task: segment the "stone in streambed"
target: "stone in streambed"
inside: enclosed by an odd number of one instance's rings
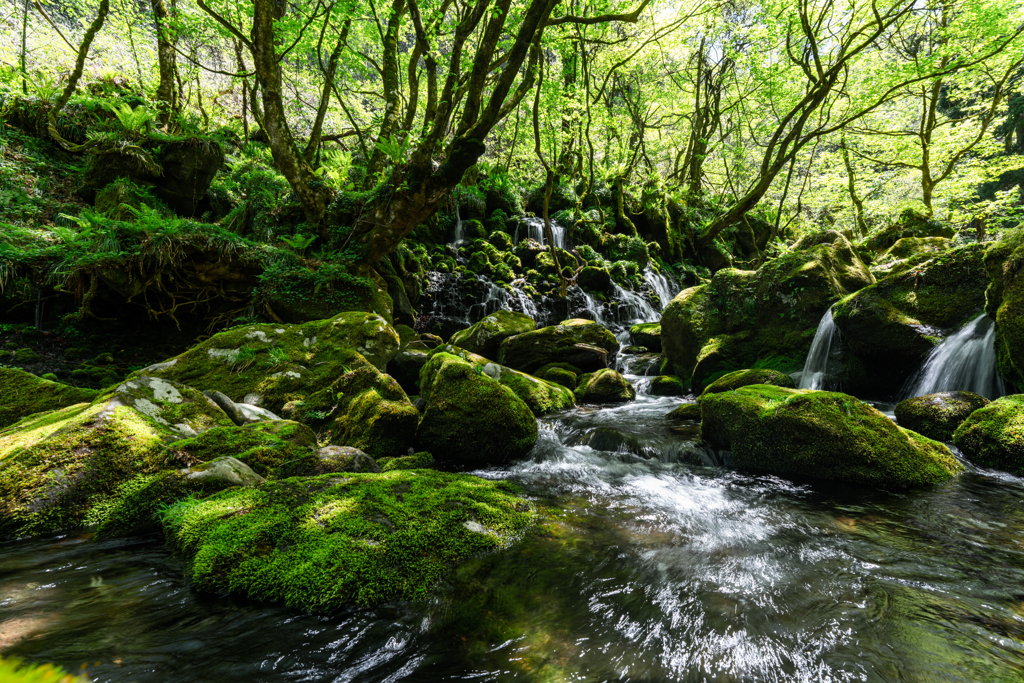
[[[668,375],[653,377],[650,382],[648,393],[657,396],[684,396],[688,393],[685,383],[680,378]]]
[[[617,352],[619,345],[613,334],[604,327],[593,321],[581,319],[571,319],[555,325],[510,337],[501,342],[498,363],[529,374],[549,363],[569,363],[585,371],[591,371],[607,367],[609,361]]]
[[[764,385],[751,385],[727,392],[703,395],[701,399],[702,435],[714,448],[729,452],[726,459],[742,469],[779,475],[876,486],[909,487],[940,483],[961,472],[963,468],[944,445],[896,425],[878,410],[855,398],[841,393],[798,390]]]
[[[699,403],[684,403],[679,406],[668,413],[667,417],[674,420],[701,422],[701,411]]]
[[[497,359],[501,342],[513,336],[536,330],[536,323],[527,315],[513,311],[499,310],[466,329],[454,333],[449,340],[451,344],[491,359]]]
[[[634,325],[630,329],[630,339],[633,345],[639,347],[643,347],[647,350],[655,352],[662,352],[661,331],[661,323],[639,323]]]
[[[711,383],[703,390],[702,395],[733,390],[745,386],[760,384],[792,388],[796,388],[796,383],[790,375],[772,369],[749,369],[735,371],[722,376]]]
[[[1002,397],[973,412],[954,432],[953,442],[971,462],[982,467],[1001,470],[1024,477],[1024,395],[1018,394]]]
[[[941,392],[904,400],[895,407],[895,415],[900,425],[932,439],[947,442],[951,441],[956,430],[973,412],[988,405],[990,401],[982,396],[969,392]]]
[[[575,397],[580,403],[603,404],[624,402],[635,399],[636,395],[635,389],[621,374],[611,369],[602,369],[579,377]]]

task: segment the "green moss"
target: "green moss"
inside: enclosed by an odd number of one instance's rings
[[[691,421],[701,422],[701,411],[699,403],[684,403],[668,413],[667,417],[674,420]]]
[[[577,374],[569,370],[558,367],[551,367],[544,373],[542,378],[547,381],[564,387],[570,391],[574,391],[577,384]]]
[[[454,345],[493,360],[498,358],[498,354],[501,343],[506,338],[535,330],[537,324],[526,314],[511,311],[499,310],[466,329],[456,332],[451,336],[450,341]]]
[[[968,392],[944,392],[912,398],[902,401],[895,408],[895,415],[900,425],[932,439],[947,442],[952,441],[953,435],[958,426],[975,411],[989,404],[987,398]]]
[[[1024,395],[1017,394],[1003,397],[972,413],[954,432],[953,441],[966,457],[979,466],[1006,471],[1024,477]]]
[[[419,452],[412,455],[390,458],[384,458],[377,460],[382,472],[387,472],[401,470],[407,470],[426,469],[431,467],[435,462],[432,454],[425,452]]]
[[[23,348],[15,351],[14,357],[16,362],[25,364],[38,363],[42,358],[31,348]]]
[[[650,351],[659,352],[662,350],[661,336],[661,323],[639,323],[630,327],[630,338],[633,345],[644,347]]]
[[[274,412],[280,412],[286,403],[302,399],[328,386],[344,373],[368,363],[382,371],[398,351],[399,339],[393,328],[380,316],[363,312],[341,313],[332,319],[298,325],[264,324],[239,327],[217,334],[164,364],[135,373],[173,379],[201,390],[219,390],[235,401],[254,402]]]
[[[584,403],[600,404],[625,402],[634,399],[636,395],[635,389],[622,375],[609,367],[598,371],[580,376],[575,394],[577,401]]]
[[[685,383],[677,377],[665,375],[654,377],[650,380],[650,386],[648,391],[651,395],[660,396],[684,396],[687,392],[687,388]]]
[[[269,483],[256,489],[230,490],[203,500],[185,500],[168,509],[162,517],[169,542],[186,560],[188,577],[198,589],[216,592],[228,591],[257,599],[278,601],[312,610],[326,611],[353,604],[370,605],[393,599],[422,599],[460,560],[505,546],[532,523],[534,514],[528,503],[513,493],[509,485],[468,476],[421,470],[405,470],[374,475],[352,474],[290,479]]]
[[[985,254],[984,263],[991,282],[986,291],[986,312],[996,322],[996,339],[995,344],[999,374],[1006,380],[1018,387],[1024,387],[1024,278],[1020,277],[1021,267],[1024,262],[1024,230],[1018,229],[1009,232],[997,243],[989,247]]]
[[[593,321],[581,319],[573,319],[551,326],[507,338],[501,344],[498,361],[502,364],[529,374],[550,363],[567,363],[585,369],[597,369],[605,365],[604,359],[615,354],[620,346],[611,331]]]
[[[80,403],[92,401],[98,394],[97,390],[77,388],[41,378],[19,369],[0,367],[0,429],[9,426],[21,418],[37,413]]]
[[[707,394],[701,398],[702,435],[714,448],[730,450],[732,462],[744,469],[789,476],[880,486],[908,487],[940,483],[961,472],[963,468],[943,445],[899,427],[873,407],[848,395],[831,392],[804,391],[766,385],[752,385],[727,392]]]
[[[7,683],[88,683],[88,678],[71,675],[55,665],[47,664],[28,664],[15,659],[0,659],[0,681]]]
[[[195,437],[174,443],[169,450],[176,454],[184,454],[188,458],[178,457],[181,461],[205,462],[221,456],[231,456],[246,464],[257,474],[266,478],[286,477],[305,463],[312,461],[317,444],[316,435],[305,425],[287,420],[254,423],[242,426],[226,426],[207,430]]]
[[[769,369],[748,369],[735,371],[726,374],[707,385],[701,395],[734,390],[741,387],[757,384],[770,385],[796,389],[796,384],[792,377],[784,373]]]
[[[538,431],[536,420],[528,405],[510,389],[487,375],[483,367],[446,352],[434,353],[422,370],[420,380],[421,396],[427,402],[417,433],[417,444],[425,450],[453,459],[477,462],[501,462],[524,455],[536,442]]]
[[[868,248],[880,251],[890,248],[905,238],[919,238],[936,237],[953,238],[955,230],[950,226],[931,219],[911,208],[903,211],[895,223],[870,237],[865,243]]]

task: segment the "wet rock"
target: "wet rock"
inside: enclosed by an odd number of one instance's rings
[[[730,462],[741,469],[787,476],[878,486],[909,487],[940,483],[961,472],[963,468],[944,445],[898,426],[873,407],[851,396],[833,392],[806,391],[763,385],[752,385],[731,391],[703,395],[701,399],[702,435],[716,450],[729,452]]]
[[[679,406],[668,413],[667,417],[674,420],[687,421],[692,421],[701,422],[701,411],[699,403],[684,403]]]
[[[900,425],[934,440],[947,442],[952,441],[953,435],[959,425],[975,411],[989,404],[990,400],[970,392],[942,392],[904,400],[895,406],[895,415]]]
[[[635,399],[636,395],[635,389],[621,374],[611,369],[604,369],[580,376],[575,394],[577,402],[595,404],[619,403]]]
[[[601,268],[593,266],[585,266],[577,276],[577,284],[586,291],[596,293],[600,293],[610,297],[614,292],[614,285],[609,271],[605,268]]]
[[[661,323],[640,323],[630,327],[630,341],[635,345],[654,352],[662,352],[661,331]]]
[[[983,260],[990,280],[986,295],[986,312],[996,323],[995,347],[999,373],[1004,380],[1019,388],[1024,387],[1024,275],[1020,266],[1024,261],[1024,230],[1019,229],[1009,232],[998,242],[987,249]]]
[[[557,384],[566,388],[571,391],[575,390],[577,383],[577,375],[569,370],[557,367],[552,367],[544,373],[542,379]]]
[[[1019,476],[1024,476],[1024,395],[1017,394],[1002,397],[971,413],[954,432],[953,442],[971,462],[982,467],[1006,471]]]
[[[389,375],[393,377],[407,394],[412,395],[418,394],[419,373],[428,360],[430,354],[426,351],[407,348],[398,353],[389,363],[387,367]]]
[[[80,403],[88,403],[101,393],[92,389],[81,389],[41,378],[20,369],[0,367],[0,429],[8,426],[27,416]]]
[[[796,388],[796,383],[790,375],[769,369],[752,369],[748,370],[739,370],[726,374],[709,384],[701,394],[719,393],[736,389],[745,386],[760,384],[791,388]]]
[[[586,371],[607,367],[609,361],[617,352],[619,345],[613,334],[604,327],[593,321],[581,319],[565,320],[558,325],[548,327],[507,338],[501,344],[498,363],[529,374],[548,363],[568,363]]]
[[[421,396],[427,403],[415,438],[419,448],[467,463],[499,463],[524,456],[536,441],[538,433],[536,420],[528,405],[511,390],[484,372],[482,367],[450,353],[438,352],[433,355],[421,372]]]
[[[659,396],[683,396],[688,393],[685,383],[677,377],[665,375],[653,377],[650,381],[648,392],[652,395]]]
[[[522,313],[499,310],[466,329],[453,334],[449,341],[454,345],[493,360],[497,359],[501,343],[507,338],[536,330],[536,323],[530,317]]]

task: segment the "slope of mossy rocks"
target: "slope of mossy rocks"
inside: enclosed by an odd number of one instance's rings
[[[831,304],[843,297],[874,283],[874,278],[846,238],[835,230],[801,239],[790,252],[766,263],[755,272],[726,268],[715,273],[710,283],[682,290],[667,306],[661,321],[661,342],[667,361],[665,372],[679,376],[695,391],[701,390],[710,382],[731,371],[762,364],[787,372],[799,370],[809,348],[819,321]]]
[[[407,395],[395,379],[379,372],[371,365],[365,363],[342,374],[333,382],[303,399],[285,405],[284,414],[317,427],[323,437],[332,445],[353,447],[363,451],[375,458],[403,455],[413,443],[420,414],[409,400]]]
[[[0,538],[45,534],[82,526],[94,505],[112,495],[125,482],[139,475],[152,474],[168,467],[166,446],[208,429],[232,425],[223,412],[195,390],[164,380],[137,378],[91,404],[80,404],[32,416],[0,431]]]
[[[635,399],[636,391],[630,382],[618,372],[610,368],[606,368],[579,377],[575,395],[578,402],[592,404],[620,403]]]
[[[875,394],[895,391],[921,364],[935,345],[946,335],[954,333],[983,310],[988,277],[983,262],[985,247],[979,244],[970,244],[939,255],[925,254],[911,260],[912,268],[886,277],[837,303],[832,309],[834,322],[841,335],[843,352],[849,356],[848,367],[870,368],[870,372],[859,371],[849,372],[843,377],[843,386],[857,394]]]
[[[400,470],[377,474],[350,474],[280,480],[254,488],[228,490],[202,500],[186,499],[164,511],[162,518],[169,543],[185,559],[187,575],[197,589],[218,593],[229,592],[261,600],[277,601],[315,611],[328,611],[351,605],[371,605],[395,599],[424,599],[459,561],[507,546],[534,522],[535,512],[510,484],[464,475],[422,470]]]
[[[952,440],[955,430],[975,411],[989,404],[989,400],[977,394],[957,391],[958,392],[942,392],[906,399],[895,406],[895,416],[901,426],[934,440],[948,442]]]
[[[202,390],[216,390],[225,394],[234,401],[257,405],[279,414],[285,404],[305,397],[328,386],[341,375],[367,362],[382,372],[398,351],[399,339],[393,328],[381,317],[373,313],[353,312],[341,314],[331,319],[298,325],[262,324],[234,328],[213,336],[176,357],[142,370],[138,373],[175,380]]]
[[[630,329],[630,340],[633,345],[643,347],[652,352],[658,352],[662,351],[661,335],[661,323],[640,323],[633,325]]]
[[[1002,378],[1019,389],[1024,387],[1024,278],[1021,267],[1024,263],[1024,229],[1017,229],[1007,233],[999,242],[990,246],[985,253],[984,262],[990,281],[986,294],[986,312],[996,323],[996,336],[995,345],[999,373]]]
[[[315,451],[318,445],[316,435],[307,425],[288,420],[255,423],[242,426],[229,426],[210,429],[194,437],[176,442],[169,449],[178,461],[191,463],[210,461],[221,456],[231,456],[246,464],[257,474],[265,478],[279,478],[291,476],[305,466],[312,466],[315,461]]]
[[[434,353],[421,372],[421,398],[427,402],[416,435],[417,446],[439,457],[473,464],[500,463],[521,457],[532,448],[538,437],[537,422],[528,405],[510,389],[485,373],[484,367],[447,352]]]
[[[522,313],[503,310],[499,310],[466,329],[455,333],[450,338],[449,342],[454,345],[493,360],[497,359],[501,342],[506,338],[535,330],[537,325],[530,317]]]
[[[38,413],[85,402],[90,402],[100,393],[94,389],[78,388],[41,378],[19,369],[0,367],[0,429],[8,426],[24,417]]]
[[[954,432],[953,442],[972,463],[982,467],[1001,470],[1024,477],[1024,395],[1018,394],[1002,397],[973,412]]]
[[[558,324],[506,338],[501,343],[498,362],[508,367],[528,373],[532,373],[545,365],[553,363],[567,363],[586,371],[592,371],[606,367],[619,348],[617,339],[607,328],[591,320],[571,319]]]
[[[796,382],[790,375],[770,369],[747,369],[732,372],[722,376],[706,386],[701,395],[731,391],[744,386],[759,384],[791,388],[796,388]]]
[[[963,468],[945,446],[896,425],[877,409],[851,396],[839,393],[799,390],[763,385],[751,385],[727,392],[707,394],[701,398],[702,436],[714,448],[724,451],[725,461],[745,470],[812,479],[887,487],[912,487],[940,483],[961,472]]]

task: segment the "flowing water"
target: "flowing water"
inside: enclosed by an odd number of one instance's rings
[[[833,320],[831,307],[824,315],[820,321],[805,363],[798,386],[800,389],[827,390],[827,370],[834,340],[839,334]]]
[[[518,245],[522,240],[532,238],[544,247],[548,244],[544,234],[544,218],[525,217],[518,223],[514,236],[514,243]],[[566,228],[554,220],[550,220],[550,227],[555,247],[566,249]]]
[[[1006,389],[996,370],[995,333],[995,324],[986,314],[982,314],[956,333],[948,337],[932,350],[922,368],[908,383],[902,392],[901,399],[948,391],[969,391],[993,399],[1005,395]]]
[[[804,483],[732,472],[700,441],[698,425],[670,421],[665,415],[684,399],[651,397],[641,392],[634,402],[601,408],[584,406],[539,420],[541,438],[525,459],[477,472],[480,476],[516,480],[541,509],[538,526],[512,548],[463,564],[430,600],[316,616],[277,606],[193,592],[159,538],[95,541],[80,536],[0,544],[0,654],[85,668],[94,681],[175,682],[240,681],[552,681],[849,682],[1024,681],[1024,479],[976,469],[935,488],[906,492]]]

